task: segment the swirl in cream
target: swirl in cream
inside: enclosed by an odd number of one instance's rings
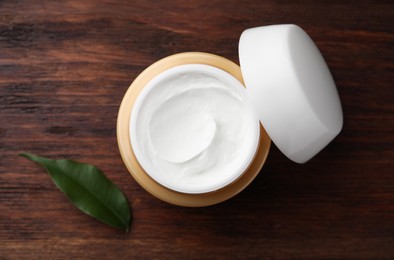
[[[185,193],[199,193],[212,191],[228,184],[237,179],[248,166],[252,159],[256,150],[259,136],[259,122],[247,98],[245,88],[234,78],[229,81],[221,77],[195,70],[184,71],[160,79],[146,91],[141,100],[137,100],[138,113],[133,111],[132,117],[136,117],[131,125],[131,138],[133,148],[139,162],[149,175],[165,186]]]

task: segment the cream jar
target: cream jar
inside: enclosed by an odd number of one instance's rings
[[[187,206],[205,206],[215,204],[234,196],[248,185],[260,171],[266,159],[272,139],[281,151],[293,161],[303,163],[315,155],[339,133],[343,121],[341,106],[334,82],[326,64],[315,44],[302,29],[294,25],[277,25],[249,29],[242,34],[239,47],[241,67],[226,59],[212,54],[195,52],[176,54],[163,59],[151,65],[136,78],[125,95],[119,110],[117,125],[117,137],[122,158],[131,174],[140,185],[155,197],[176,205]]]

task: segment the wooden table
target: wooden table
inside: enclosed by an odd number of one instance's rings
[[[387,1],[356,1],[352,3],[316,4],[312,1],[250,1],[123,1],[117,0],[85,1],[0,0],[0,259],[7,259],[95,259],[188,259],[279,258],[394,259],[394,6]],[[202,51],[220,55],[238,63],[238,38],[244,29],[257,26],[295,22],[307,31],[321,50],[336,80],[344,111],[344,130],[323,152],[306,164],[300,166],[290,161],[273,146],[265,166],[253,183],[239,195],[219,205],[203,208],[186,208],[169,205],[149,195],[132,179],[121,160],[116,141],[116,117],[123,95],[134,78],[151,63],[171,54],[188,51]],[[124,191],[133,209],[133,223],[129,234],[110,228],[79,212],[54,185],[42,169],[16,154],[25,151],[53,158],[66,157],[97,165]]]

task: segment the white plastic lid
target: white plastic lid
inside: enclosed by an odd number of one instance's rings
[[[248,94],[262,124],[277,147],[289,158],[298,163],[306,162],[320,151],[341,131],[343,123],[343,115],[340,101],[336,87],[329,69],[317,47],[305,31],[295,25],[272,25],[248,29],[241,34],[239,45],[239,55],[241,68]]]

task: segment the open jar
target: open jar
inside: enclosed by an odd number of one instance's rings
[[[119,148],[124,162],[134,179],[146,190],[154,196],[172,204],[184,206],[205,206],[215,204],[230,198],[244,189],[259,173],[268,155],[271,139],[284,154],[295,162],[304,163],[326,146],[341,131],[343,119],[340,101],[333,79],[325,62],[315,44],[302,29],[294,25],[276,25],[248,29],[242,34],[239,46],[241,68],[230,60],[212,54],[197,52],[175,54],[152,64],[137,77],[126,92],[119,110],[117,125],[117,136]]]

